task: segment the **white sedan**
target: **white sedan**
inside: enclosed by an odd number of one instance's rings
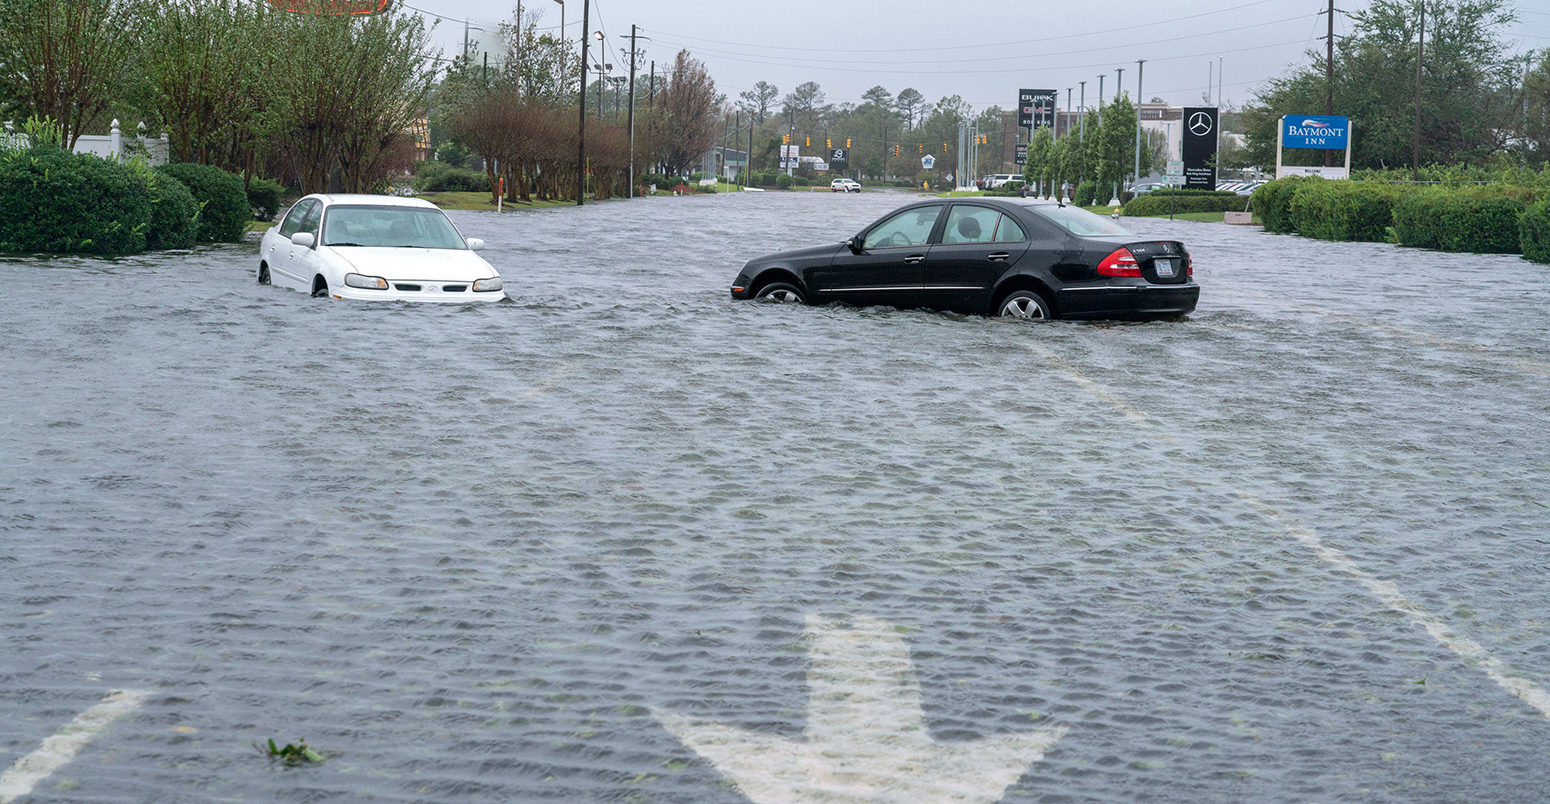
[[[375,195],[320,195],[308,195],[292,206],[278,226],[270,228],[261,239],[257,279],[260,284],[275,284],[334,299],[395,300],[442,302],[497,301],[505,297],[502,279],[491,265],[475,253],[484,246],[479,238],[464,239],[443,211],[425,200]]]

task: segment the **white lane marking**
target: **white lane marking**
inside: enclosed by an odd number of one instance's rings
[[[1478,643],[1457,633],[1402,594],[1394,583],[1380,579],[1361,569],[1342,551],[1325,545],[1317,533],[1285,517],[1272,507],[1248,493],[1239,492],[1239,497],[1281,525],[1287,533],[1308,547],[1324,562],[1356,580],[1389,608],[1403,615],[1422,628],[1443,646],[1477,667],[1503,689],[1550,718],[1550,694],[1533,682],[1513,674],[1511,668],[1492,656]]]
[[[1409,618],[1445,647],[1477,667],[1502,688],[1550,719],[1550,694],[1536,684],[1513,673],[1511,668],[1487,652],[1479,643],[1457,634],[1440,620],[1429,614],[1400,593],[1396,584],[1381,580],[1361,569],[1341,551],[1324,545],[1316,533],[1289,520],[1267,504],[1250,494],[1239,490],[1238,496],[1281,524],[1289,534],[1308,547],[1324,562],[1355,579],[1387,606]],[[1162,428],[1162,423],[1137,411],[1065,361],[1051,354],[1052,362],[1088,389],[1097,389],[1099,397],[1113,404],[1133,422],[1149,424],[1163,437],[1175,441],[1174,436]]]
[[[1025,342],[1024,346],[1038,355],[1041,359],[1060,370],[1090,393],[1116,408],[1129,421],[1140,424],[1155,424],[1153,419],[1117,397],[1106,388],[1089,378],[1078,369],[1054,352],[1040,345]],[[1174,438],[1169,432],[1161,431],[1158,435],[1170,440]]]
[[[811,695],[804,741],[698,721],[659,709],[652,713],[678,739],[714,765],[754,804],[868,804],[889,799],[986,804],[997,801],[1066,732],[1064,725],[992,737],[966,743],[937,743],[929,737],[923,719],[920,690],[906,644],[889,623],[869,617],[852,617],[849,627],[809,614],[805,623],[812,656],[807,678]]]
[[[0,804],[10,804],[18,798],[29,794],[37,784],[74,759],[87,743],[116,719],[138,707],[152,692],[142,690],[116,690],[78,716],[52,736],[44,740],[39,748],[20,759],[0,777]]]

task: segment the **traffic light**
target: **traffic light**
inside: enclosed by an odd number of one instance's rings
[[[896,143],[893,148],[893,155],[897,158],[900,154],[900,146]]]
[[[922,145],[918,145],[918,153],[922,155],[924,154],[924,148],[923,143]]]
[[[811,148],[811,137],[807,135],[804,139],[805,147]]]
[[[942,144],[942,152],[945,156],[948,152],[948,143],[944,142]]]
[[[846,147],[848,150],[851,146],[851,138],[846,138]]]
[[[826,138],[825,143],[825,147],[828,149],[833,149],[832,138]]]
[[[790,145],[791,136],[789,133],[782,135],[782,145]]]

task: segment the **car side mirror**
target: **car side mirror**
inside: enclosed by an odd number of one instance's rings
[[[485,246],[485,242],[479,238],[467,238],[466,241],[467,246],[470,250],[475,252],[483,250]]]
[[[846,241],[846,245],[853,254],[861,254],[864,250],[864,243],[861,237],[859,235],[853,237]]]
[[[306,248],[310,248],[314,246],[316,242],[316,238],[314,234],[309,232],[296,232],[289,238],[294,245]]]

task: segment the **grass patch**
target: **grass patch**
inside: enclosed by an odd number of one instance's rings
[[[1195,213],[1177,213],[1172,216],[1174,220],[1182,220],[1213,223],[1225,223],[1225,212],[1197,212]],[[1161,218],[1169,218],[1165,213],[1146,217]],[[1263,225],[1257,214],[1253,219],[1254,224]]]

